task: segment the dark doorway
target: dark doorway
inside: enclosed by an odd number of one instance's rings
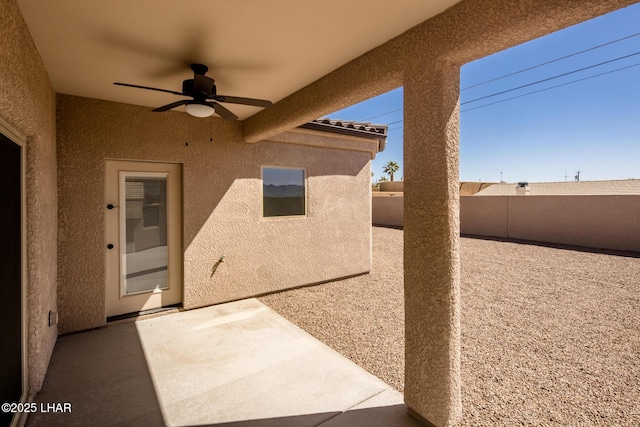
[[[0,402],[19,402],[22,393],[22,259],[21,158],[21,147],[0,133],[0,203],[0,300],[3,306],[0,312],[0,377]],[[11,424],[12,414],[0,412],[0,425],[5,426]]]

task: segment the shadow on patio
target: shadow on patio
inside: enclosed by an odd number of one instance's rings
[[[162,425],[181,426],[197,425],[223,426],[417,426],[417,422],[408,416],[402,394],[315,339],[254,298],[227,304],[182,312],[59,337],[43,387],[35,400],[38,405],[69,402],[73,407],[71,413],[38,412],[30,415],[27,426],[85,425],[100,426]]]

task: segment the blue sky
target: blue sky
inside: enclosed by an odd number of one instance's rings
[[[501,178],[507,182],[551,182],[572,180],[579,169],[581,180],[599,180],[640,178],[640,35],[581,54],[461,92],[460,179],[466,181],[498,182]],[[640,3],[467,64],[461,68],[461,89],[625,37],[640,33]],[[395,180],[402,178],[403,142],[402,87],[392,91],[329,115],[332,118],[388,124],[390,129],[386,151],[377,155],[371,166],[376,180],[383,175],[382,169],[389,160],[397,161],[401,167]],[[469,101],[610,60],[614,62],[479,101],[463,104]],[[630,68],[492,105],[487,104],[622,68]],[[614,60],[625,55],[632,55],[628,59]]]

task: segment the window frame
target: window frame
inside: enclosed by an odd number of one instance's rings
[[[308,214],[308,196],[307,187],[308,175],[307,168],[303,167],[273,165],[261,165],[260,174],[260,219],[268,220],[281,219],[294,219],[307,218]],[[278,169],[303,171],[304,202],[304,213],[295,215],[286,215],[264,216],[264,169]]]

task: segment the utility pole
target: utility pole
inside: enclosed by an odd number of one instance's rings
[[[565,182],[566,182],[568,177],[567,172],[567,170],[565,170]]]
[[[500,175],[500,181],[501,183],[504,182],[503,179],[503,173],[501,170]]]
[[[578,170],[575,176],[575,181],[578,182],[580,181],[580,170]]]

